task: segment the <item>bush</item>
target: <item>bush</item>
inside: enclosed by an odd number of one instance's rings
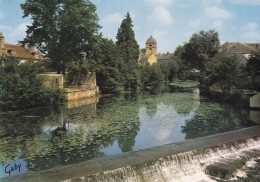
[[[17,60],[12,58],[8,58],[2,57],[0,60],[0,105],[6,107],[23,107],[44,106],[49,105],[58,101],[59,95],[59,90],[54,88],[45,88],[43,85],[44,78],[40,76],[36,76],[44,69],[38,64],[33,61],[26,61],[25,63],[21,63]]]
[[[232,93],[235,92],[237,83],[236,84],[236,80],[239,76],[241,66],[237,57],[238,56],[221,53],[219,53],[206,65],[205,70],[201,73],[200,84],[202,91],[208,90],[216,92],[228,93]]]

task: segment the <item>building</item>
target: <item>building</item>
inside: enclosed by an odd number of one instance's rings
[[[35,50],[35,47],[31,46],[26,46],[24,47],[20,45],[18,45],[6,43],[5,42],[3,34],[0,31],[0,56],[14,57],[22,61],[27,60],[33,59],[34,60],[38,60],[42,59],[38,51]]]
[[[141,49],[140,48],[140,52],[139,61],[138,59],[139,64],[144,64],[149,63],[151,65],[155,63],[159,63],[168,61],[172,60],[172,59],[174,55],[173,53],[169,53],[169,52],[161,54],[157,54],[157,41],[151,36],[147,39],[146,43],[146,47]]]
[[[149,63],[151,65],[155,63],[157,63],[157,42],[152,36],[152,35],[147,39],[146,43],[146,47],[142,49],[140,49],[140,53],[139,60],[138,59],[139,64],[144,64]]]
[[[231,42],[226,42],[220,47],[220,51],[222,51],[230,53],[237,54],[237,55],[239,59],[242,63],[246,63],[251,54],[255,51],[260,50],[260,43],[249,43]]]
[[[173,60],[174,56],[174,53],[167,52],[167,53],[160,54],[159,52],[157,61],[158,63],[167,62],[171,60]]]

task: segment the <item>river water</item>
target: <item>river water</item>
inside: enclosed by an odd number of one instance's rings
[[[97,98],[91,98],[83,101],[79,101],[52,108],[41,108],[18,111],[6,111],[0,112],[0,179],[5,177],[18,175],[33,171],[40,171],[66,165],[80,162],[104,156],[108,156],[147,148],[185,140],[248,127],[258,125],[250,120],[249,110],[213,101],[200,96],[198,91],[182,92],[174,91],[170,89],[164,89],[157,92],[149,92],[138,95],[133,95],[127,94]],[[21,164],[21,168],[8,172],[11,166],[16,166]]]

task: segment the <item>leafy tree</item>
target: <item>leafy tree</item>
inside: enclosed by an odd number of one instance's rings
[[[58,89],[52,88],[44,88],[43,83],[44,79],[37,75],[42,69],[38,64],[32,61],[29,61],[25,63],[20,64],[18,60],[10,58],[1,58],[0,63],[0,105],[7,107],[17,106],[20,107],[24,107],[43,106],[52,104],[57,102],[59,97],[59,93]]]
[[[160,65],[156,64],[151,64],[153,65],[146,64],[148,65],[141,65],[141,82],[143,87],[152,86],[158,86],[160,82],[164,79],[163,76],[163,74],[161,70]]]
[[[100,52],[99,64],[95,70],[97,74],[97,82],[99,86],[101,91],[104,93],[110,93],[119,92],[123,90],[124,78],[121,72],[120,71],[120,67],[121,69],[123,63],[122,58],[120,55],[120,51],[117,48],[116,44],[111,40],[104,38],[102,38],[99,44],[99,48]]]
[[[134,34],[132,21],[129,13],[127,13],[126,17],[122,22],[119,29],[118,30],[117,36],[117,40],[116,44],[121,55],[123,60],[123,64],[121,64],[119,68],[125,79],[125,89],[129,89],[135,90],[140,84],[140,73],[138,68],[139,48],[139,47],[135,38],[135,34]]]
[[[205,65],[217,54],[220,43],[218,36],[218,33],[213,30],[205,31],[204,32],[203,30],[198,33],[194,33],[190,39],[189,42],[184,45],[184,49],[182,55],[181,53],[181,58],[186,61],[186,62],[190,67],[191,68],[195,68],[203,71],[205,69]]]
[[[260,90],[260,51],[257,51],[253,53],[248,61],[246,66],[247,68],[247,70],[252,80],[252,84],[254,89]]]
[[[164,78],[165,81],[173,81],[176,77],[177,79],[177,75],[179,68],[179,66],[176,60],[173,60],[174,58],[173,59],[167,62],[165,62],[159,63],[160,68],[162,73],[161,73]]]
[[[236,89],[236,79],[239,75],[240,71],[240,63],[236,55],[232,55],[224,53],[220,53],[216,55],[213,60],[208,62],[208,63],[205,67],[205,71],[202,72],[201,81],[201,89],[204,90],[210,89],[210,90],[219,92],[230,93]]]
[[[56,69],[58,73],[65,73],[68,63],[74,61],[82,60],[84,51],[87,61],[94,61],[96,55],[95,51],[100,36],[98,32],[100,28],[98,24],[98,18],[95,5],[88,0],[26,0],[26,2],[20,5],[24,13],[24,17],[29,17],[33,20],[32,25],[28,26],[26,38],[20,43],[24,44],[28,43],[31,45],[36,45],[37,49],[52,60],[53,65]],[[79,64],[84,64],[83,62],[79,62]]]

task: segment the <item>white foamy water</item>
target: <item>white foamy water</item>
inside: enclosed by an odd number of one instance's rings
[[[256,139],[248,139],[242,142],[235,142],[232,144],[222,145],[209,149],[200,149],[192,151],[170,156],[147,163],[134,166],[129,166],[113,170],[100,173],[92,176],[83,181],[97,181],[108,182],[115,181],[122,182],[120,181],[129,182],[195,182],[214,182],[216,178],[212,178],[205,174],[206,166],[212,164],[217,161],[232,156],[239,157],[243,152],[248,151],[255,149],[260,150],[260,138]],[[246,176],[246,172],[241,170],[237,170],[236,175],[242,177]],[[253,166],[254,164],[253,160],[251,160],[246,163],[247,166]]]

